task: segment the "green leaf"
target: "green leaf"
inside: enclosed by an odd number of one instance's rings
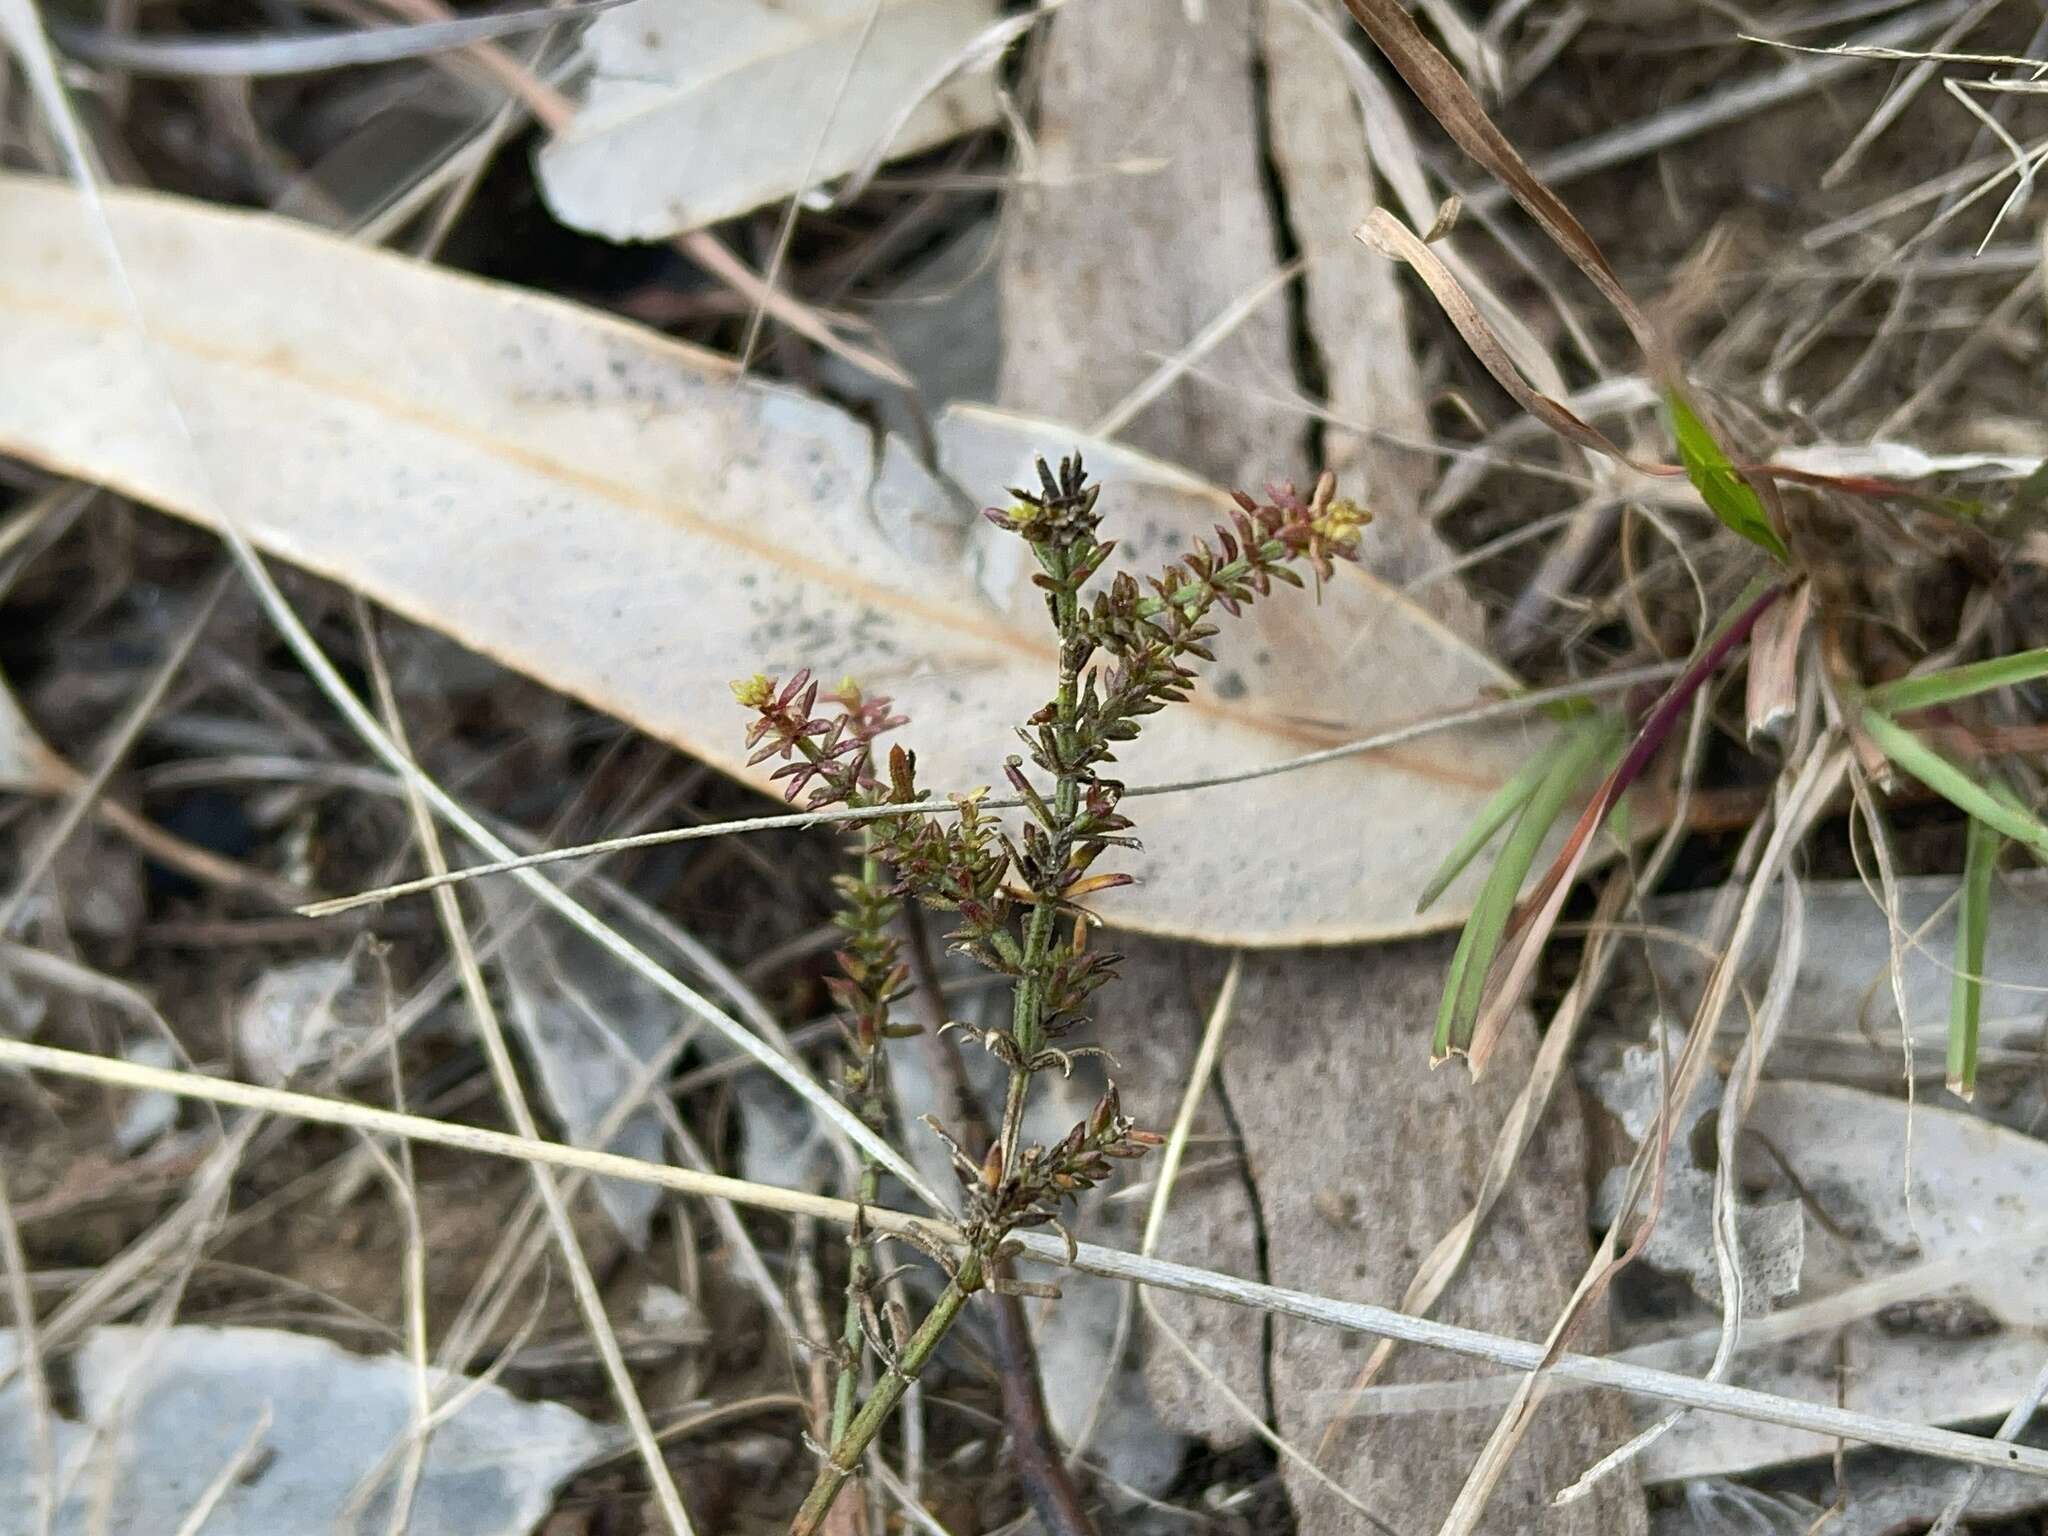
[[[1868,690],[1864,703],[1890,715],[1931,707],[2048,676],[2048,648],[2039,648],[1923,675],[1900,679]]]
[[[1528,796],[1466,924],[1454,954],[1432,1042],[1432,1058],[1439,1061],[1469,1045],[1483,995],[1485,978],[1504,936],[1522,886],[1548,832],[1570,802],[1591,767],[1616,751],[1622,739],[1619,721],[1591,722],[1563,737],[1535,787]]]
[[[1689,479],[1713,512],[1727,527],[1768,551],[1779,563],[1790,564],[1790,552],[1773,526],[1757,493],[1735,470],[1732,463],[1713,436],[1679,391],[1672,389],[1665,394],[1679,451]]]
[[[1964,874],[1960,893],[1947,1048],[1947,1087],[1966,1101],[1974,1096],[1983,992],[1983,978],[1993,874],[2004,840],[1996,829],[1973,817],[1968,823]]]
[[[1561,733],[1544,746],[1490,798],[1427,883],[1417,903],[1416,912],[1426,911],[1487,843],[1532,797],[1559,756],[1574,738],[1571,733]]]
[[[1893,764],[1965,812],[2006,836],[2027,846],[2037,857],[2048,859],[2048,827],[2016,801],[1994,794],[1907,729],[1874,708],[1864,708],[1860,722],[1870,738]]]

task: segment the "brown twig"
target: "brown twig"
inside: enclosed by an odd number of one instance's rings
[[[994,1339],[1005,1422],[1011,1436],[1014,1467],[1029,1504],[1050,1536],[1096,1536],[1096,1530],[1051,1429],[1043,1395],[1039,1365],[1020,1297],[993,1288],[986,1298],[995,1316]],[[919,1003],[927,1018],[923,1039],[929,1067],[945,1100],[946,1116],[972,1158],[983,1156],[993,1134],[965,1074],[961,1054],[938,1036],[946,1020],[941,985],[923,913],[915,903],[905,903],[902,919]],[[997,1269],[998,1277],[1008,1277],[1007,1264]]]

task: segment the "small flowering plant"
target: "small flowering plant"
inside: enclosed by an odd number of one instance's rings
[[[1189,698],[1219,611],[1232,617],[1279,585],[1321,587],[1339,560],[1355,560],[1367,511],[1335,496],[1335,477],[1325,473],[1305,499],[1290,485],[1269,488],[1265,503],[1239,493],[1228,524],[1145,582],[1121,571],[1089,599],[1082,592],[1116,547],[1100,536],[1099,493],[1075,455],[1053,468],[1038,460],[1039,487],[984,515],[1029,545],[1059,648],[1057,691],[1017,732],[1026,752],[1006,759],[1003,772],[1026,814],[1015,838],[990,813],[984,792],[953,796],[944,815],[917,783],[915,754],[896,744],[877,765],[878,738],[908,722],[849,679],[828,695],[804,672],[781,684],[762,675],[732,685],[737,701],[755,717],[746,733],[754,764],[783,759],[772,776],[809,807],[902,808],[862,825],[859,874],[840,877],[838,923],[847,935],[831,990],[844,1015],[849,1055],[842,1085],[853,1108],[879,1130],[886,1119],[883,1040],[910,1030],[891,1019],[909,977],[891,927],[905,898],[955,915],[949,944],[1011,980],[1011,1020],[1002,1028],[947,1024],[997,1057],[1010,1073],[1002,1121],[985,1155],[973,1158],[939,1125],[966,1194],[962,1251],[931,1250],[949,1280],[933,1308],[909,1337],[884,1342],[865,1297],[873,1262],[857,1230],[829,1444],[792,1536],[816,1532],[874,1437],[974,1292],[1025,1288],[1002,1273],[1015,1230],[1058,1223],[1063,1207],[1160,1140],[1123,1115],[1113,1082],[1088,1117],[1051,1147],[1021,1143],[1032,1078],[1102,1049],[1070,1038],[1090,1025],[1090,998],[1115,976],[1119,956],[1091,946],[1086,897],[1131,882],[1131,875],[1096,868],[1110,850],[1137,847],[1119,807],[1125,786],[1104,772],[1149,716]],[[856,1404],[862,1349],[873,1348],[886,1366],[865,1402]],[[880,1172],[863,1170],[861,1201],[874,1201]]]

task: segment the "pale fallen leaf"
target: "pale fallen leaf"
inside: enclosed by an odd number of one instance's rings
[[[578,307],[354,246],[285,221],[146,194],[115,193],[107,205],[153,344],[137,337],[79,196],[54,182],[0,177],[0,342],[11,368],[0,402],[0,448],[211,525],[226,507],[257,543],[752,781],[728,679],[807,666],[829,681],[849,672],[900,701],[924,782],[942,792],[998,781],[1018,723],[1048,698],[1056,664],[1041,605],[992,556],[976,582],[970,552],[986,542],[974,505],[998,500],[1035,450],[1056,456],[1084,441],[1069,428],[962,410],[942,424],[946,458],[967,496],[832,405],[735,375],[727,361]],[[1248,783],[1131,802],[1147,847],[1129,863],[1146,883],[1104,901],[1105,915],[1134,928],[1243,944],[1327,943],[1398,936],[1459,921],[1478,872],[1418,921],[1414,899],[1443,850],[1550,727],[1528,718],[1493,730],[1467,729]],[[1249,770],[1482,701],[1513,684],[1507,674],[1384,585],[1345,567],[1316,605],[1288,592],[1230,627],[1195,701],[1162,717],[1120,765],[1132,785]],[[1223,511],[1214,487],[1137,454],[1089,444],[1123,562],[1151,571]]]
[[[577,228],[618,240],[666,238],[750,210],[854,170],[884,138],[891,154],[912,154],[995,120],[995,96],[989,71],[964,71],[932,90],[934,75],[967,50],[997,18],[992,0],[638,0],[593,22],[580,43],[591,72],[576,117],[537,157],[542,190],[556,217]]]
[[[1718,1307],[1723,1303],[1713,1239],[1714,1171],[1698,1161],[1700,1124],[1720,1111],[1725,1083],[1708,1073],[1691,1099],[1672,1118],[1661,1194],[1644,1197],[1659,1213],[1640,1255],[1648,1265],[1684,1276],[1701,1300]],[[1738,1214],[1742,1297],[1747,1315],[1757,1315],[1798,1290],[1806,1240],[1800,1205],[1792,1198],[1742,1205]],[[1669,1066],[1682,1046],[1683,1031],[1666,1020],[1648,1043],[1629,1048],[1616,1068],[1595,1078],[1592,1090],[1638,1144],[1659,1127]],[[1613,1167],[1592,1200],[1592,1214],[1597,1226],[1612,1224],[1627,1184],[1629,1169]]]
[[[1854,880],[1805,884],[1808,940],[1796,985],[1795,1006],[1771,1065],[1780,1073],[1858,1083],[1895,1084],[1902,1066],[1901,1034],[1890,976],[1892,946],[1883,909],[1873,892]],[[2024,870],[1999,877],[1988,927],[1981,1035],[1985,1067],[2032,1071],[2041,1049],[2043,1001],[2048,994],[2048,875]],[[1943,1068],[1955,945],[1956,877],[1928,875],[1898,881],[1904,997],[1910,1017],[1917,1069],[1939,1081]],[[1650,954],[1659,981],[1677,998],[1696,997],[1709,960],[1694,947],[1677,943],[1654,945]],[[1716,892],[1706,891],[1659,899],[1649,908],[1652,925],[1690,935],[1702,931]],[[1742,985],[1760,996],[1771,959],[1767,936],[1776,930],[1779,895],[1774,890],[1760,911],[1756,939],[1743,959]],[[1734,1009],[1723,1027],[1738,1032],[1747,1021]]]
[[[245,1475],[231,1483],[203,1527],[208,1536],[260,1536],[352,1528],[341,1520],[362,1482],[406,1433],[413,1412],[414,1366],[402,1356],[356,1356],[322,1339],[266,1329],[181,1326],[157,1332],[133,1326],[95,1329],[68,1362],[78,1417],[56,1420],[54,1438],[60,1475],[71,1479],[56,1512],[54,1534],[175,1532],[266,1413],[259,1457]],[[510,1536],[530,1529],[547,1513],[558,1485],[578,1468],[615,1446],[616,1437],[563,1406],[520,1401],[501,1389],[432,1370],[429,1379],[438,1401],[475,1386],[474,1394],[433,1434],[405,1529],[414,1536]],[[29,1536],[37,1525],[30,1397],[18,1374],[0,1393],[0,1485],[15,1492],[0,1504],[0,1536]],[[354,1530],[383,1530],[391,1521],[389,1467],[382,1485],[363,1507]],[[0,1331],[0,1369],[15,1364],[14,1335]]]
[[[1835,1325],[1742,1350],[1729,1377],[1732,1383],[1897,1419],[1947,1424],[1998,1415],[2023,1396],[2041,1366],[2048,1319],[2048,1237],[2013,1244],[2015,1232],[2048,1229],[2048,1145],[1962,1112],[1921,1105],[1913,1110],[1909,1164],[1906,1102],[1840,1086],[1767,1081],[1758,1090],[1748,1125],[1771,1149],[1756,1156],[1758,1177],[1776,1168],[1780,1187],[1790,1190],[1787,1172],[1835,1228],[1825,1231],[1809,1210],[1799,1308],[1823,1305],[1830,1296],[1917,1263],[1962,1257],[2005,1240],[2005,1247],[1964,1268],[1958,1282],[1873,1308],[1854,1308]],[[1717,1415],[1694,1414],[1646,1452],[1640,1470],[1649,1483],[1726,1473],[1830,1454],[1834,1442],[1809,1432]],[[1713,1351],[1711,1330],[1630,1357],[1688,1373],[1703,1368]],[[1913,1187],[1909,1213],[1903,1185],[1908,1167]]]
[[[249,987],[234,1010],[234,1035],[240,1063],[258,1080],[277,1086],[316,1066],[359,1054],[378,1022],[379,1002],[360,956],[353,952],[338,958],[318,958],[285,963],[262,972]]]
[[[506,987],[506,1016],[530,1056],[539,1084],[572,1143],[583,1146],[599,1146],[598,1132],[641,1075],[644,1064],[660,1052],[683,1023],[673,1003],[582,935],[539,925],[502,950],[496,962]],[[661,1201],[658,1188],[602,1178],[593,1185],[603,1209],[636,1250],[645,1248],[651,1220]],[[665,1144],[660,1120],[651,1107],[642,1107],[627,1118],[603,1149],[644,1160],[663,1161]],[[509,922],[517,912],[516,893],[502,890],[487,892],[484,904],[497,924]]]
[[[1686,1481],[1682,1501],[1659,1505],[1651,1514],[1651,1536],[1900,1536],[1926,1530],[1941,1513],[1964,1471],[1937,1459],[1880,1450],[1852,1451],[1839,1466],[1830,1458],[1772,1474],[1763,1490],[1718,1477]],[[1971,1529],[2011,1520],[2048,1504],[2048,1482],[2024,1474],[1993,1472],[1970,1502]],[[2031,1430],[2020,1437],[2023,1444],[2040,1446],[2044,1436]]]

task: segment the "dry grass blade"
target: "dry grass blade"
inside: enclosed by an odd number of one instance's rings
[[[59,49],[71,57],[99,67],[148,76],[240,78],[288,76],[413,59],[570,23],[621,4],[626,0],[575,0],[563,5],[432,22],[309,35],[186,38],[160,35],[141,36],[49,18],[47,30]]]
[[[1731,1365],[1740,1342],[1744,1305],[1738,1202],[1734,1186],[1739,1138],[1767,1057],[1786,1018],[1804,952],[1804,912],[1798,882],[1789,869],[1780,876],[1784,893],[1778,949],[1765,997],[1751,1017],[1749,1032],[1732,1068],[1716,1124],[1717,1152],[1713,1191],[1713,1245],[1722,1298],[1722,1322],[1714,1354],[1704,1379],[1719,1382]],[[1588,1495],[1599,1481],[1642,1454],[1682,1419],[1683,1410],[1662,1418],[1606,1456],[1555,1497],[1560,1504]]]
[[[1538,178],[1490,118],[1460,73],[1428,39],[1396,0],[1344,0],[1351,13],[1457,144],[1503,185],[1605,297],[1630,330],[1660,378],[1667,372],[1668,352],[1648,320],[1629,295],[1593,239],[1562,201]]]
[[[551,1171],[535,1164],[531,1172],[556,1246],[569,1274],[574,1296],[618,1404],[646,1468],[666,1524],[676,1536],[693,1536],[693,1527],[654,1433],[609,1319],[599,1287],[572,1224],[564,1197]],[[444,888],[434,898],[443,931],[455,959],[465,999],[500,1098],[522,1139],[539,1140],[539,1128],[525,1094],[455,892]],[[427,867],[438,874],[447,866],[438,830],[421,788],[428,780],[415,768],[406,780],[414,833]],[[373,680],[390,739],[398,752],[409,757],[410,747],[366,609],[358,607],[358,620],[370,640]]]
[[[236,1484],[247,1477],[263,1450],[263,1442],[271,1426],[271,1412],[267,1406],[258,1415],[242,1442],[209,1482],[179,1525],[173,1536],[200,1536],[219,1503]]]
[[[1800,680],[1798,662],[1812,607],[1812,585],[1803,582],[1787,602],[1773,607],[1758,622],[1752,635],[1745,686],[1745,734],[1751,745],[1780,739],[1795,714]]]
[[[2013,1441],[2031,1421],[2048,1396],[2048,1364],[2044,1364],[2024,1395],[2013,1407],[1999,1427],[1994,1438],[2001,1441]],[[1982,1485],[1986,1474],[1983,1468],[1971,1468],[1964,1474],[1960,1485],[1928,1532],[1928,1536],[1953,1536]]]
[[[1198,1268],[1082,1242],[1073,1253],[1073,1267],[1094,1274],[1271,1312],[1350,1332],[1395,1339],[1524,1372],[1542,1368],[1557,1379],[1945,1459],[2048,1478],[2048,1452],[1724,1385],[1599,1357],[1556,1355],[1525,1341],[1421,1319],[1387,1309],[1244,1280]],[[153,1091],[515,1160],[653,1184],[676,1192],[850,1225],[857,1215],[879,1233],[917,1232],[943,1242],[957,1236],[944,1224],[901,1212],[568,1146],[344,1101],[0,1038],[0,1065],[142,1091]],[[1068,1262],[1067,1246],[1058,1236],[1027,1230],[1014,1237],[1030,1260],[1058,1267]]]
[[[1265,302],[1297,280],[1305,269],[1305,262],[1299,259],[1283,264],[1259,280],[1204,324],[1181,350],[1164,361],[1089,427],[1090,437],[1113,438],[1191,368],[1226,339],[1242,322]]]
[[[1563,1349],[1590,1306],[1598,1302],[1621,1269],[1631,1262],[1647,1239],[1647,1225],[1635,1234],[1627,1250],[1616,1254],[1621,1226],[1647,1186],[1654,1199],[1660,1199],[1670,1111],[1689,1101],[1709,1061],[1708,1047],[1732,996],[1739,964],[1770,888],[1849,770],[1849,754],[1829,737],[1810,750],[1784,789],[1776,820],[1745,893],[1724,954],[1714,968],[1669,1081],[1665,1097],[1667,1130],[1649,1137],[1638,1151],[1620,1213],[1545,1342],[1546,1358]],[[1467,1536],[1477,1526],[1548,1385],[1546,1365],[1531,1373],[1521,1384],[1468,1477],[1438,1536]],[[1644,1219],[1653,1223],[1655,1208]]]
[[[1588,137],[1573,146],[1541,157],[1530,170],[1545,183],[1561,183],[1636,160],[1723,126],[1744,121],[1764,111],[1810,93],[1856,68],[1860,56],[1843,55],[1802,62],[1759,78],[1741,80],[1676,104],[1648,119]],[[1928,34],[1966,12],[1972,0],[1938,0],[1931,4],[1920,4],[1862,35],[1864,43],[1902,42]],[[1498,201],[1493,188],[1482,188],[1470,199],[1477,208]],[[1835,54],[1837,50],[1813,49],[1815,53]]]
[[[1479,361],[1519,406],[1566,440],[1647,473],[1659,472],[1659,467],[1641,464],[1571,410],[1531,386],[1456,277],[1423,240],[1385,208],[1375,208],[1356,232],[1357,238],[1386,257],[1406,263],[1418,274]]]
[[[1824,192],[1840,185],[1861,158],[1864,152],[1900,115],[1933,75],[1936,67],[1932,58],[1924,58],[1888,91],[1883,101],[1821,176],[1819,186]],[[1956,20],[1934,46],[1936,52],[1954,43],[1999,8],[1999,0],[1980,0],[1974,8]],[[1838,52],[1844,55],[1870,56],[1870,51],[1845,44]]]
[[[1164,1228],[1166,1208],[1183,1159],[1193,1122],[1220,1054],[1222,1040],[1235,1016],[1236,996],[1242,973],[1243,952],[1234,953],[1211,1009],[1164,1147],[1159,1154],[1139,1247],[1140,1255],[1152,1255]],[[1070,1461],[1083,1455],[1106,1407],[1129,1342],[1132,1313],[1138,1298],[1133,1291],[1120,1307],[1103,1378],[1070,1453]]]

